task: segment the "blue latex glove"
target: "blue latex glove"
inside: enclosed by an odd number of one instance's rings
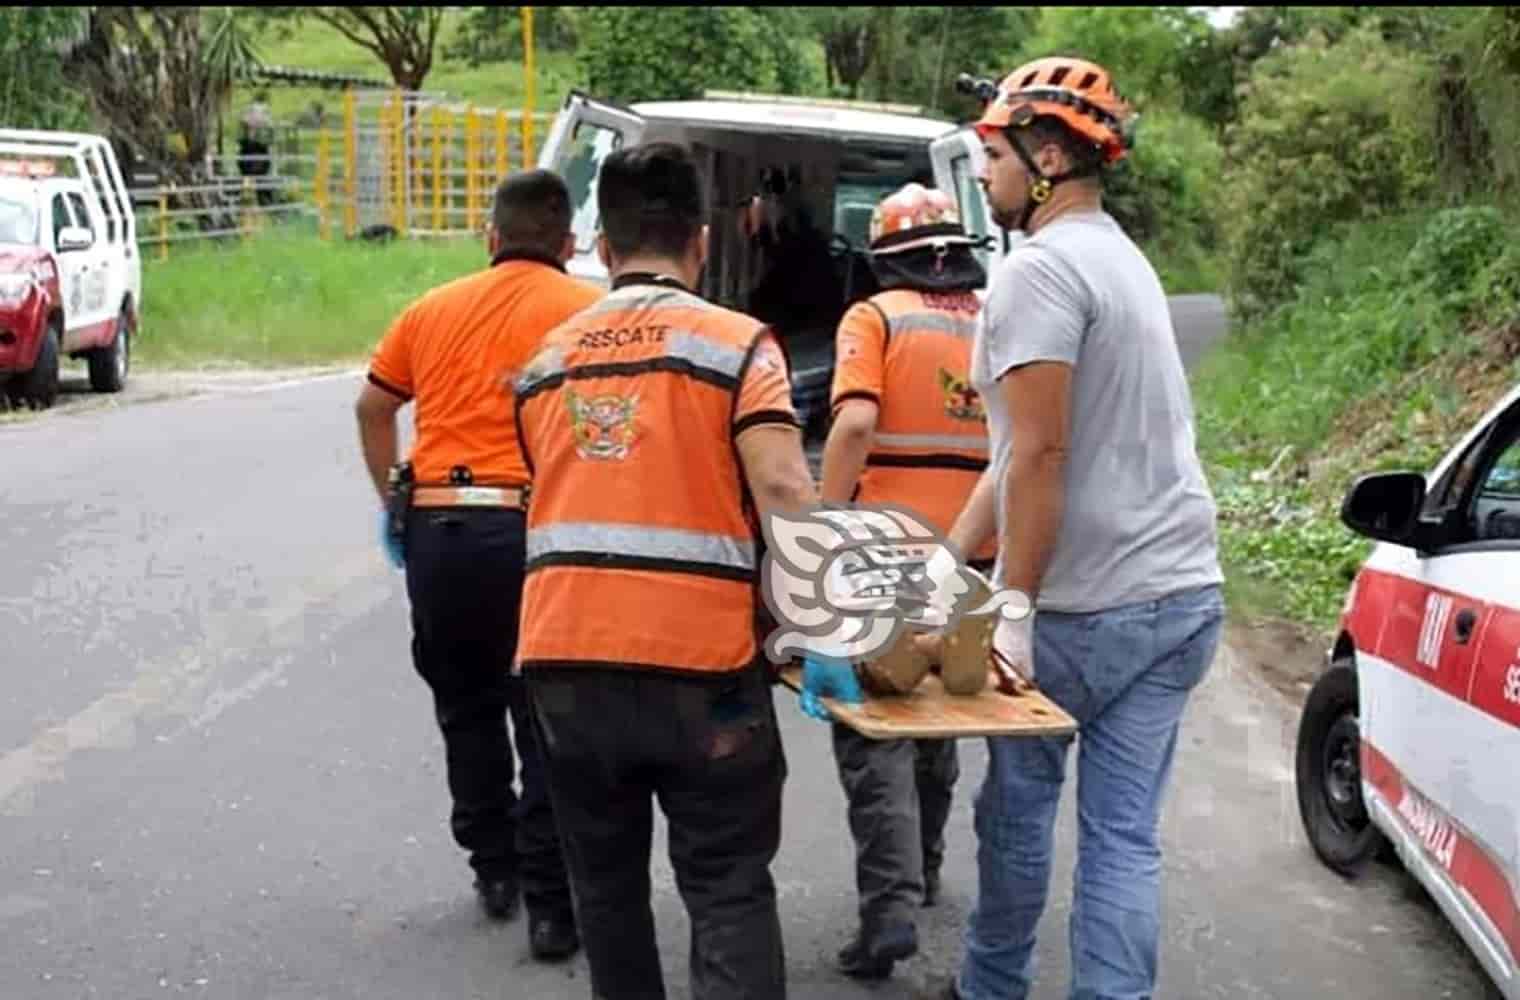
[[[389,532],[389,516],[387,511],[383,509],[379,511],[378,519],[379,539],[383,550],[388,560],[395,568],[400,569],[404,568],[405,563],[403,550],[398,542],[392,538]]]
[[[804,713],[821,721],[830,721],[832,717],[821,698],[828,697],[847,703],[862,703],[863,695],[850,660],[814,655],[804,657],[803,686],[799,702]]]

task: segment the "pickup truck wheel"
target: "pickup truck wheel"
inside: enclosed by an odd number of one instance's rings
[[[1310,691],[1301,716],[1296,749],[1296,787],[1300,816],[1311,845],[1323,863],[1348,879],[1359,875],[1373,858],[1384,852],[1386,839],[1370,820],[1362,797],[1360,763],[1359,698],[1355,671],[1350,663],[1337,662],[1324,672]]]
[[[128,307],[124,304],[116,320],[116,328],[112,343],[108,347],[95,349],[88,355],[89,377],[92,389],[97,392],[112,393],[121,391],[126,383],[130,359],[130,335],[129,322],[130,316]]]
[[[60,361],[59,356],[61,332],[61,325],[57,319],[50,321],[43,337],[35,363],[32,369],[13,382],[9,390],[12,398],[35,409],[47,409],[54,405],[59,391],[60,375]]]

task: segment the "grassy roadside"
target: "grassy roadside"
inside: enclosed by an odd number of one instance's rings
[[[1333,630],[1346,587],[1371,545],[1342,526],[1337,513],[1345,489],[1361,473],[1399,468],[1425,472],[1493,401],[1520,378],[1520,253],[1506,245],[1510,224],[1495,207],[1473,207],[1360,224],[1322,242],[1304,266],[1298,299],[1247,325],[1206,358],[1193,378],[1200,448],[1219,502],[1221,541],[1232,607],[1247,618],[1286,618],[1324,636]]]
[[[289,224],[228,245],[194,243],[176,249],[167,261],[144,260],[144,328],[135,345],[137,364],[158,368],[188,368],[217,363],[258,366],[285,366],[362,360],[406,303],[435,285],[486,266],[485,249],[478,241],[460,238],[444,241],[399,240],[387,246],[340,240],[322,242],[310,224]],[[1195,268],[1182,272],[1191,282],[1168,285],[1171,294],[1210,290],[1207,273]]]
[[[144,315],[135,360],[148,368],[188,368],[216,362],[272,367],[363,360],[401,309],[428,288],[486,266],[485,248],[480,241],[463,239],[435,242],[400,240],[388,245],[341,241],[322,242],[309,228],[291,226],[233,245],[179,250],[169,260],[144,262]]]

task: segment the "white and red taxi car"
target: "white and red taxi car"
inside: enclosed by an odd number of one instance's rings
[[[1348,527],[1379,542],[1350,587],[1329,665],[1307,697],[1298,734],[1296,773],[1300,811],[1309,839],[1323,862],[1351,876],[1388,845],[1433,896],[1507,999],[1520,998],[1520,655],[1520,392],[1519,385],[1487,413],[1427,476],[1403,471],[1361,477],[1345,496],[1340,517]]]
[[[15,401],[38,407],[51,406],[58,392],[61,358],[87,359],[91,387],[101,392],[117,392],[126,384],[131,340],[141,305],[141,267],[130,197],[109,142],[96,135],[0,129],[0,390]]]

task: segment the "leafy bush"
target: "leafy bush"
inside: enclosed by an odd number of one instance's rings
[[[1394,214],[1418,204],[1431,187],[1434,171],[1428,121],[1419,106],[1419,85],[1425,71],[1419,57],[1390,47],[1370,26],[1353,31],[1333,47],[1316,38],[1275,52],[1256,63],[1244,94],[1239,121],[1226,131],[1225,170],[1230,179],[1221,199],[1231,288],[1238,311],[1250,317],[1293,297],[1310,247],[1339,223]]]
[[[1508,241],[1504,222],[1499,211],[1491,206],[1465,206],[1440,212],[1432,217],[1405,261],[1405,277],[1411,282],[1422,283],[1448,304],[1464,311],[1471,301],[1474,281],[1487,264],[1502,253]]]
[[[1515,324],[1520,318],[1520,245],[1509,241],[1500,254],[1487,263],[1471,283],[1471,300],[1480,322],[1490,326],[1506,326]]]
[[[793,11],[785,8],[701,7],[588,7],[575,12],[579,68],[587,89],[599,96],[622,102],[699,98],[704,89],[779,91],[797,92],[807,86],[808,65],[795,46],[788,25],[800,22]]]
[[[467,8],[452,38],[442,49],[446,58],[464,60],[470,67],[523,59],[523,25],[520,7],[489,6]],[[533,22],[535,50],[539,52],[572,52],[577,47],[572,8],[546,6],[535,8]]]

